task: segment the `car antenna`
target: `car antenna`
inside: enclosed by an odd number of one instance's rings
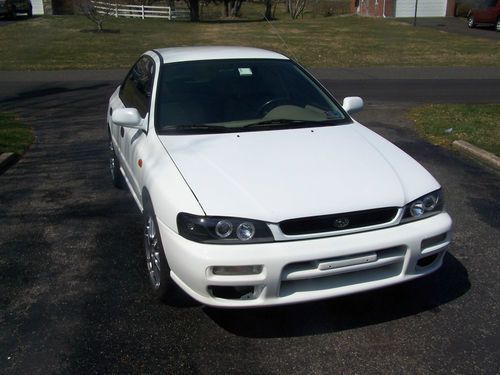
[[[264,18],[266,21],[270,26],[272,31],[280,40],[283,44],[287,53],[294,61],[298,63],[298,59],[296,57],[292,52],[292,50],[278,31],[270,21],[267,17],[265,13],[264,14]]]

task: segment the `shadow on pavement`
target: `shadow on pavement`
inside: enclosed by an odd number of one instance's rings
[[[461,263],[452,255],[448,253],[440,270],[424,278],[395,286],[369,292],[333,299],[318,302],[272,308],[239,310],[228,310],[205,307],[204,311],[214,322],[227,331],[239,336],[258,338],[290,337],[321,334],[343,331],[381,323],[425,312],[440,313],[440,306],[456,299],[465,294],[471,287],[467,271]]]
[[[20,101],[38,98],[45,98],[51,95],[63,94],[71,92],[87,91],[91,91],[102,88],[109,85],[104,83],[102,84],[82,85],[82,86],[70,88],[66,87],[59,86],[39,87],[33,90],[24,91],[18,93],[14,96],[7,97],[2,99],[2,103],[6,104],[10,102],[17,103]]]

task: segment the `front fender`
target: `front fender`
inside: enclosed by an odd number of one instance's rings
[[[198,215],[205,215],[204,211],[173,161],[163,146],[154,132],[149,132],[148,139],[147,150],[143,156],[143,162],[144,174],[142,192],[142,201],[144,207],[144,200],[149,196],[155,212],[157,219],[174,231],[178,233],[176,220],[178,212],[186,212]]]

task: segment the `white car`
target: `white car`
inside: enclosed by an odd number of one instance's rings
[[[238,47],[186,47],[152,50],[142,55],[110,98],[107,120],[110,139],[110,167],[114,185],[127,185],[144,217],[145,251],[149,278],[159,298],[167,300],[176,284],[190,296],[203,304],[224,307],[253,307],[294,303],[334,297],[391,285],[426,275],[440,267],[451,236],[451,218],[444,210],[441,186],[420,164],[388,141],[352,119],[349,114],[362,109],[363,101],[358,97],[345,98],[342,106],[304,69],[283,55],[259,49]]]

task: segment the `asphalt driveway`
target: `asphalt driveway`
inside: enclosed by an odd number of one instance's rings
[[[498,32],[492,27],[477,27],[472,29],[468,28],[466,18],[454,17],[445,17],[441,18],[417,18],[417,27],[424,27],[433,28],[445,32],[462,35],[496,40],[500,40],[500,32]],[[413,18],[406,18],[404,19],[396,19],[413,24]]]
[[[367,99],[367,109],[356,117],[374,130],[384,135],[425,165],[444,186],[448,209],[455,222],[455,238],[441,270],[426,278],[394,287],[327,301],[261,310],[220,310],[201,306],[184,299],[176,305],[159,305],[149,294],[142,250],[141,218],[130,193],[112,188],[107,169],[106,101],[116,82],[105,80],[20,81],[0,82],[0,111],[15,112],[35,128],[36,141],[22,160],[0,177],[0,372],[8,374],[85,373],[209,373],[290,374],[372,373],[396,374],[453,373],[497,373],[500,366],[500,264],[498,260],[498,240],[500,233],[500,174],[453,153],[420,140],[404,117],[404,109],[416,103],[468,100],[467,88],[476,81],[472,77],[439,81],[432,79],[406,79],[382,80],[374,78],[343,80],[322,70],[323,82],[340,97],[357,93]],[[475,100],[500,101],[499,81],[484,80],[482,88],[488,94]]]

